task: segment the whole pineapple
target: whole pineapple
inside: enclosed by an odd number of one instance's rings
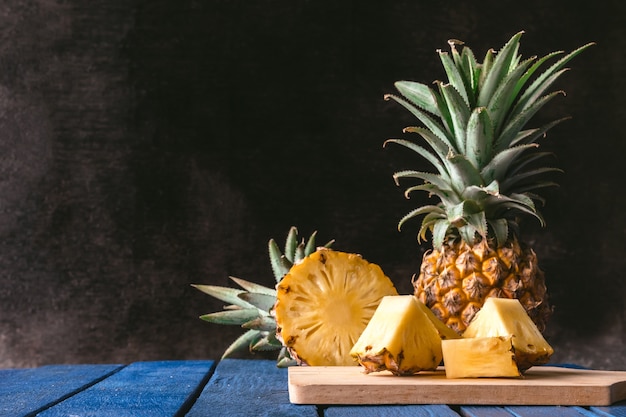
[[[386,95],[410,111],[424,126],[407,128],[403,131],[419,134],[431,150],[409,140],[391,139],[385,142],[399,144],[419,154],[436,168],[436,173],[407,170],[394,173],[396,183],[405,178],[422,180],[405,191],[406,198],[414,191],[424,191],[440,199],[438,203],[415,208],[401,219],[398,228],[414,217],[423,216],[417,240],[425,239],[428,230],[432,235],[433,250],[425,254],[418,277],[413,279],[415,295],[452,329],[462,333],[487,297],[518,298],[540,330],[544,330],[553,308],[549,305],[543,272],[539,269],[536,253],[520,240],[519,223],[525,217],[534,217],[543,225],[544,221],[535,203],[544,201],[535,191],[555,183],[544,180],[544,174],[560,170],[539,164],[549,153],[539,151],[537,142],[551,128],[565,119],[556,120],[538,128],[526,128],[526,124],[540,108],[561,92],[545,93],[556,79],[566,71],[565,64],[592,44],[585,45],[562,57],[540,74],[536,72],[543,64],[562,53],[557,51],[540,58],[522,59],[518,53],[522,32],[514,35],[499,52],[488,51],[481,64],[470,48],[463,46],[460,52],[455,48],[463,42],[450,40],[451,53],[438,51],[449,82],[435,82],[433,88],[421,83],[405,81],[394,83],[402,96]]]

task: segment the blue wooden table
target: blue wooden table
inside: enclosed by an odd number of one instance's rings
[[[356,416],[360,417],[457,416],[473,417],[528,416],[626,416],[626,401],[609,407],[495,406],[418,405],[374,406],[334,406],[294,405],[289,402],[286,369],[277,368],[274,361],[231,359],[219,361],[179,361],[139,362],[128,365],[58,365],[27,369],[0,369],[0,416],[61,416],[144,417],[187,416],[191,417],[222,416],[272,416],[337,417]]]

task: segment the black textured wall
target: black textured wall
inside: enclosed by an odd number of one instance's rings
[[[598,44],[574,60],[558,86],[568,92],[545,108],[538,120],[571,115],[574,119],[554,129],[544,141],[545,149],[557,152],[561,187],[547,192],[546,229],[530,223],[525,235],[540,257],[556,311],[547,333],[557,352],[554,360],[610,369],[626,369],[625,247],[626,227],[623,158],[626,153],[625,96],[626,3],[616,0],[583,3],[530,1],[513,5],[498,1],[472,2],[399,1],[366,5],[358,1],[108,0],[3,0],[0,11],[0,367],[70,362],[126,362],[139,360],[217,357],[240,330],[203,323],[196,316],[220,309],[222,304],[189,287],[190,282],[229,285],[228,274],[269,285],[273,283],[265,252],[268,238],[283,239],[290,225],[296,225],[304,235],[318,229],[321,240],[336,238],[338,249],[362,253],[366,259],[380,264],[402,293],[411,291],[410,279],[428,245],[419,246],[410,227],[398,234],[395,224],[417,201],[406,201],[391,179],[393,171],[424,164],[399,149],[382,149],[382,142],[413,122],[401,107],[381,100],[397,79],[428,81],[444,77],[435,50],[446,49],[449,37],[464,40],[480,56],[490,47],[498,48],[514,33],[523,29],[522,55],[542,55],[559,48],[568,51],[592,40]]]

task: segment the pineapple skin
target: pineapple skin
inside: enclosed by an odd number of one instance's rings
[[[442,340],[442,348],[446,377],[451,378],[505,377],[520,377],[522,374],[515,360],[515,350],[513,346],[513,335],[505,336],[470,338],[447,340]]]
[[[463,333],[476,314],[481,309],[487,297],[518,299],[539,330],[543,332],[552,313],[553,309],[549,302],[543,271],[539,268],[536,254],[533,250],[520,243],[515,237],[502,247],[496,249],[483,240],[473,245],[460,241],[447,242],[441,250],[433,250],[426,253],[421,264],[419,277],[412,279],[416,297],[432,310],[437,317],[449,327],[459,333]]]
[[[400,295],[396,296],[387,296],[383,298],[372,318],[350,352],[351,356],[355,358],[364,369],[364,373],[388,371],[397,376],[413,375],[421,371],[435,370],[443,359],[440,334],[435,325],[424,311],[425,307],[420,306],[421,302],[412,295]]]

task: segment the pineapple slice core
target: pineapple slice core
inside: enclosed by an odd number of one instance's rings
[[[554,351],[545,339],[535,324],[530,318],[518,299],[487,298],[482,308],[476,315],[463,334],[463,338],[500,337],[507,337],[512,336],[512,343],[515,353],[515,361],[522,372],[533,366],[547,363]]]
[[[378,265],[367,262],[361,256],[327,249],[319,249],[299,263],[293,266],[289,272],[277,286],[277,301],[275,307],[275,316],[277,324],[277,336],[289,348],[292,355],[300,362],[313,366],[357,365],[348,352],[366,326],[383,296],[397,294],[395,287]]]
[[[384,297],[369,323],[350,352],[364,368],[365,373],[387,370],[396,375],[411,375],[423,370],[435,370],[442,360],[441,340],[438,330],[424,310],[420,306],[421,302],[412,295],[401,295]]]

